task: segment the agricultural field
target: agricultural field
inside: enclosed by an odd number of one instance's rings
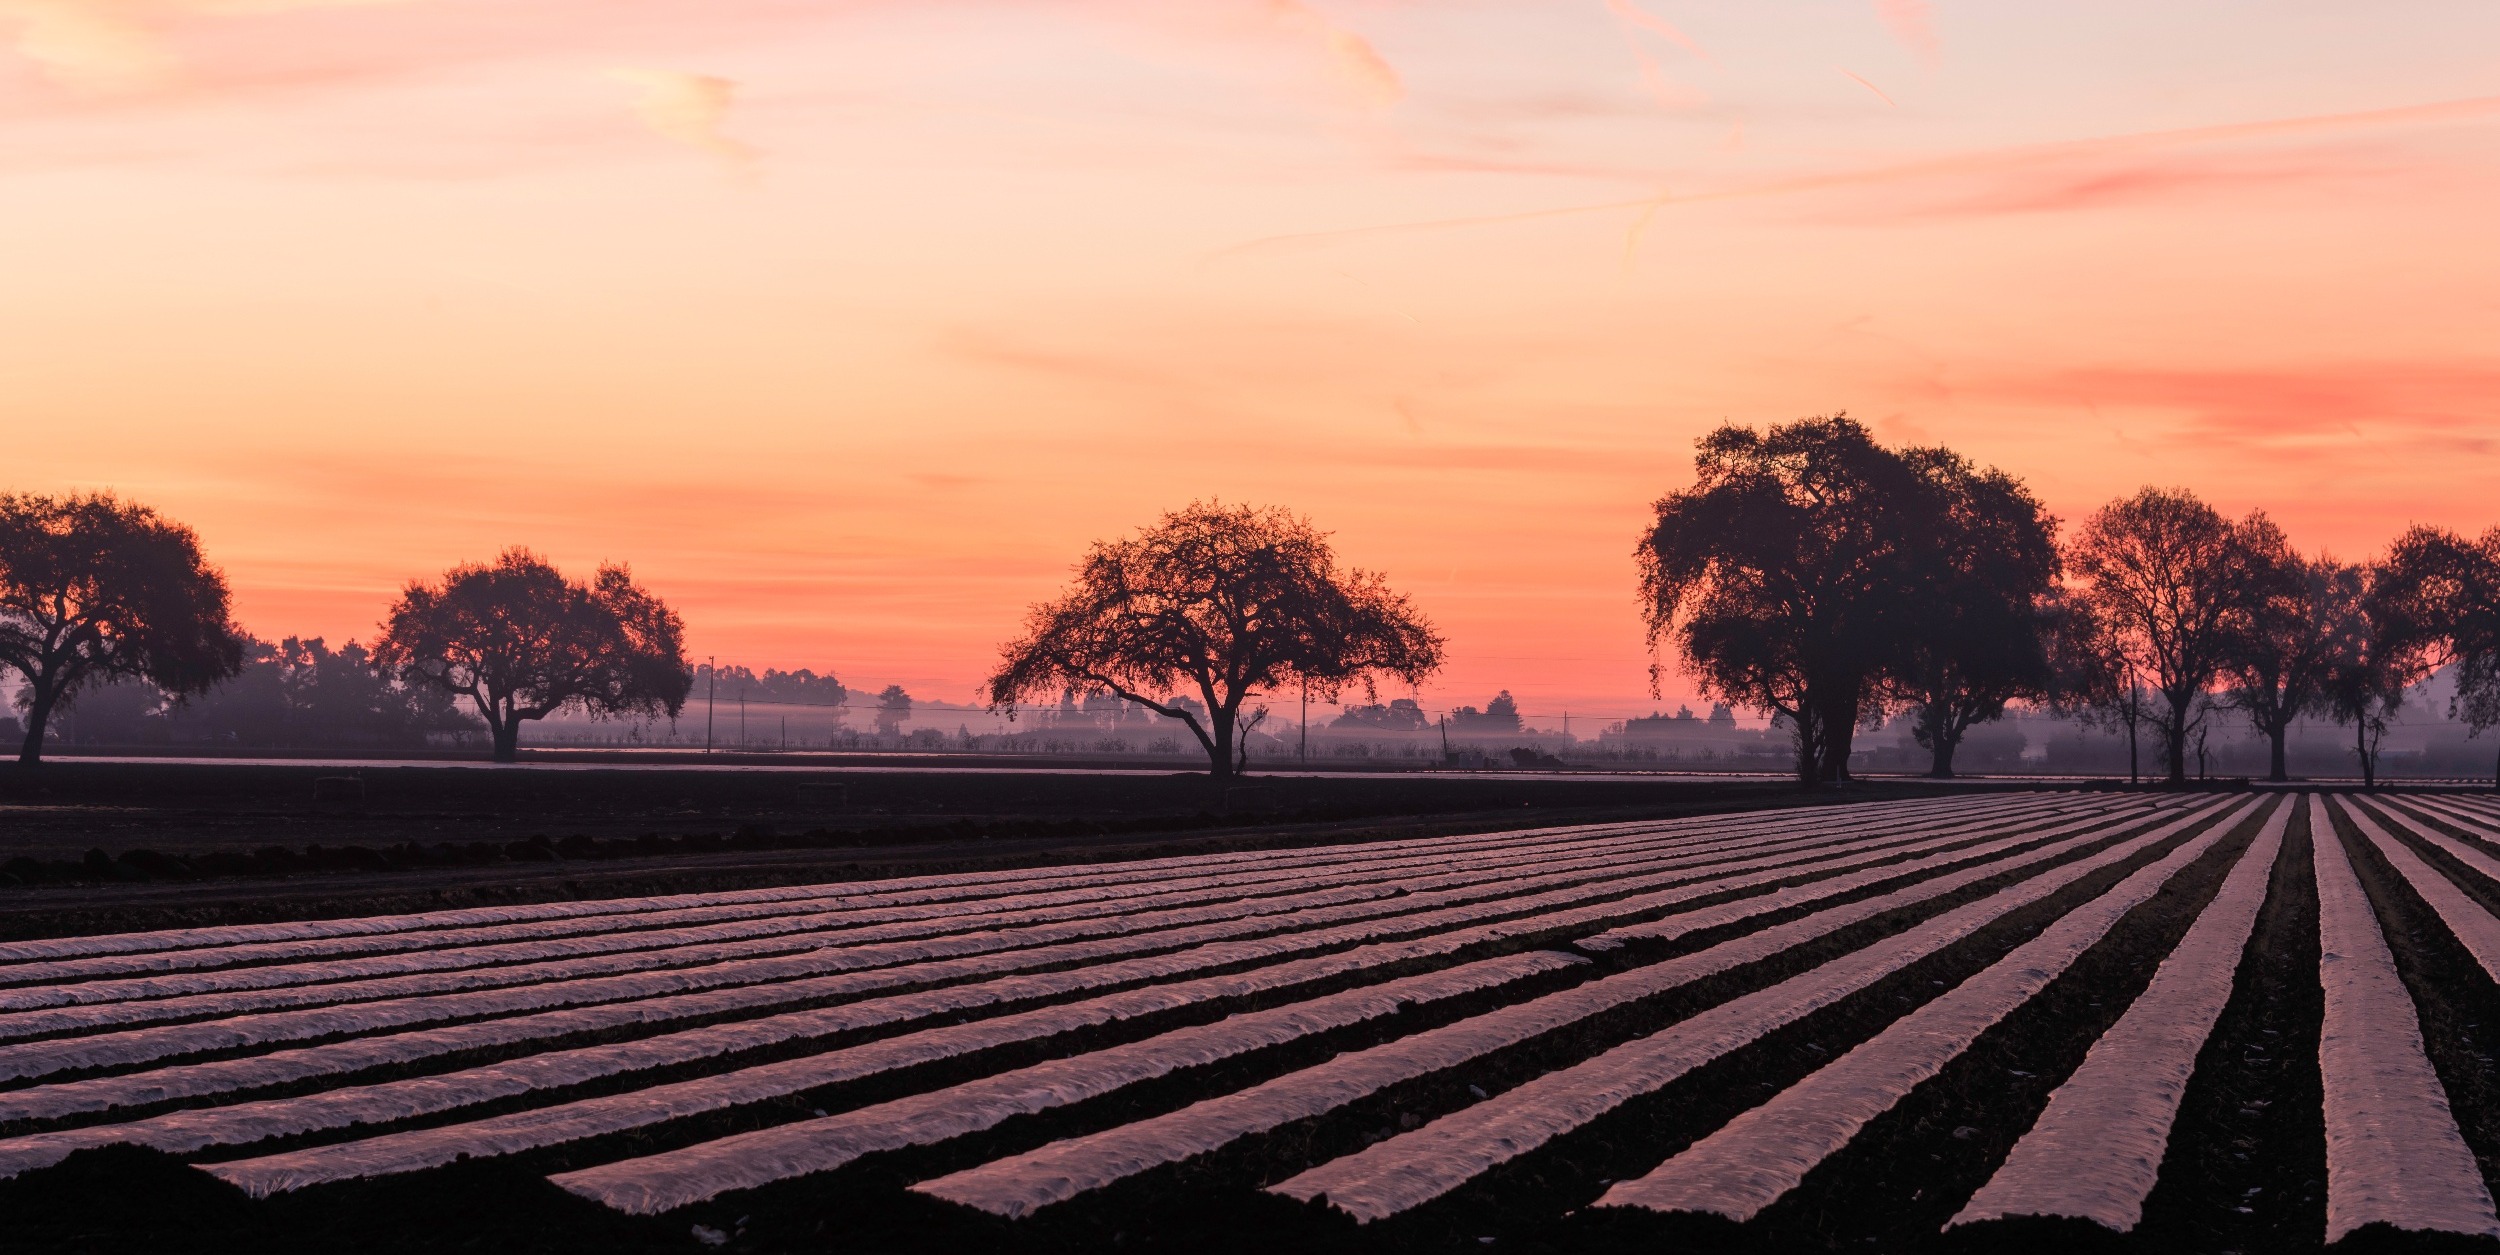
[[[2001,1250],[2279,1251],[2317,1248],[2500,1249],[2500,1064],[2500,807],[2482,795],[2031,793],[1945,797],[879,880],[8,941],[0,957],[0,1242],[83,1249],[912,1250]]]

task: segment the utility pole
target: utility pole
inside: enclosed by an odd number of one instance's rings
[[[704,752],[709,755],[713,750],[714,713],[716,706],[717,684],[717,655],[707,657],[707,668],[709,672],[709,683],[707,693],[707,707],[706,736]]]
[[[1307,678],[1303,678],[1301,689],[1301,712],[1299,757],[1306,765],[1308,756],[1308,695]]]

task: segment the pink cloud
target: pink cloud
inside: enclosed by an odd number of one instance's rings
[[[0,20],[14,21],[18,28],[16,50],[55,83],[88,92],[131,92],[164,87],[174,82],[182,68],[182,60],[167,35],[168,28],[187,19],[244,17],[298,10],[396,3],[401,0],[128,0],[122,4],[97,0],[0,0]]]
[[[2146,412],[2177,421],[2165,443],[2174,447],[2229,450],[2294,461],[2352,458],[2358,450],[2410,459],[2435,450],[2451,455],[2488,453],[2500,430],[2500,365],[2466,361],[2362,362],[2298,366],[2201,369],[2138,366],[2066,368],[1982,376],[1961,385],[1967,395],[2026,404]]]
[[[634,109],[648,128],[659,137],[708,153],[740,172],[751,171],[759,155],[754,148],[728,136],[723,129],[738,86],[727,78],[674,70],[620,69],[609,72],[612,78],[635,89]]]
[[[1404,95],[1404,84],[1395,70],[1366,38],[1334,22],[1299,0],[1267,0],[1269,15],[1280,27],[1318,46],[1337,85],[1354,103],[1377,110],[1397,103]]]
[[[1940,55],[1941,45],[1934,26],[1932,5],[1926,0],[1876,0],[1875,7],[1878,16],[1897,41],[1924,60],[1932,62]]]
[[[1641,42],[1637,32],[1644,31],[1664,37],[1693,56],[1707,59],[1707,55],[1698,44],[1672,25],[1641,9],[1630,0],[1607,0],[1607,6],[1622,26],[1625,40],[1639,67],[1644,84],[1660,106],[1669,109],[1685,109],[1708,102],[1707,94],[1697,87],[1672,80],[1659,60]]]

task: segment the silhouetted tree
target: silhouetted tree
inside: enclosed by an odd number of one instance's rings
[[[1429,727],[1429,721],[1415,699],[1394,699],[1388,703],[1346,706],[1339,718],[1329,725],[1333,729],[1341,729],[1392,732],[1419,732]]]
[[[571,581],[526,549],[515,547],[490,564],[452,568],[438,585],[411,581],[390,613],[373,650],[376,664],[408,684],[428,684],[471,699],[490,730],[496,761],[515,758],[520,725],[571,707],[598,717],[638,713],[675,717],[692,685],[679,616],[659,599],[635,584],[622,566],[603,566],[589,584]]]
[[[2225,668],[2250,600],[2249,552],[2240,527],[2185,491],[2148,488],[2105,506],[2089,519],[2068,550],[2068,567],[2085,582],[2081,591],[2117,660],[2159,696],[2151,717],[2162,734],[2169,782],[2184,783],[2188,742],[2208,693]]]
[[[1451,713],[1452,730],[1464,733],[1487,733],[1506,734],[1519,732],[1523,725],[1515,700],[1507,690],[1502,690],[1481,710],[1464,705]]]
[[[1054,695],[1068,686],[1109,693],[1186,724],[1208,755],[1213,776],[1231,776],[1246,766],[1246,737],[1259,712],[1243,717],[1243,705],[1260,695],[1307,682],[1312,696],[1332,702],[1350,684],[1370,694],[1379,675],[1417,684],[1440,666],[1442,641],[1422,616],[1376,572],[1338,570],[1325,535],[1284,509],[1192,503],[1131,538],[1097,544],[1078,567],[1075,584],[1058,599],[1032,608],[1022,638],[1004,647],[1001,665],[986,684],[991,706],[1009,711],[1024,698]],[[1190,687],[1204,704],[1204,714],[1159,696]]]
[[[133,678],[175,697],[204,691],[242,666],[242,644],[229,619],[228,592],[222,574],[206,562],[192,530],[106,493],[60,497],[0,494],[0,666],[18,671],[26,680],[19,699],[25,718],[19,762],[39,762],[48,719],[92,681]]]
[[[909,719],[913,705],[912,699],[901,685],[890,685],[879,694],[875,715],[876,732],[882,736],[899,736],[902,724]]]
[[[287,638],[275,645],[245,637],[242,671],[208,692],[149,713],[142,732],[154,741],[262,746],[423,747],[432,732],[476,732],[476,722],[458,711],[456,697],[432,686],[397,684],[375,668],[369,651],[353,640],[334,650],[321,638]]]
[[[1879,696],[1885,664],[1895,656],[1914,579],[1912,551],[1919,545],[1926,492],[1913,469],[1843,414],[1772,427],[1767,434],[1729,424],[1698,440],[1697,484],[1656,502],[1657,521],[1637,549],[1650,642],[1671,641],[1708,695],[1778,716],[1795,738],[1800,785],[1846,780],[1852,734]]]
[[[2089,726],[2096,726],[2122,733],[2127,739],[2130,784],[2140,781],[2140,730],[2150,711],[2150,697],[2121,639],[2102,623],[2088,600],[2064,591],[2050,599],[2044,619],[2052,677],[2049,709]]]
[[[2389,631],[2420,650],[2425,663],[2443,661],[2453,666],[2450,717],[2462,719],[2474,735],[2500,724],[2500,527],[2470,541],[2443,529],[2416,525],[2395,542],[2376,582],[2377,600]],[[2500,767],[2495,767],[2494,786],[2500,789]]]
[[[2426,649],[2410,629],[2397,588],[2380,589],[2380,571],[2372,568],[2340,567],[2328,581],[2329,664],[2324,684],[2326,708],[2338,724],[2354,728],[2356,757],[2365,788],[2374,788],[2379,747],[2391,715],[2401,707],[2407,689],[2426,675]]]
[[[1993,468],[1981,469],[1947,449],[1909,450],[1903,457],[1919,473],[1928,497],[1921,522],[1925,535],[1911,553],[1917,588],[1906,602],[1897,656],[1887,667],[1892,693],[1914,710],[1913,738],[1931,752],[1931,777],[1951,777],[1955,751],[1970,727],[2000,718],[2012,701],[2045,697],[2052,681],[2043,607],[2061,571],[2054,520],[2021,482]]]
[[[2326,711],[2326,683],[2332,666],[2339,591],[2360,576],[2355,569],[2328,559],[2306,560],[2291,548],[2279,528],[2259,512],[2239,526],[2247,558],[2248,598],[2229,645],[2224,673],[2228,686],[2221,701],[2244,714],[2270,745],[2269,780],[2287,780],[2286,741],[2289,726],[2302,715]]]

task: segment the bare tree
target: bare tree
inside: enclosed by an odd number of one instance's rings
[[[496,761],[513,761],[521,724],[570,708],[601,716],[644,714],[677,716],[690,689],[692,670],[684,653],[682,620],[659,599],[637,585],[622,566],[603,566],[589,584],[571,581],[528,550],[516,546],[489,565],[463,565],[449,571],[438,585],[411,581],[389,614],[374,648],[375,664],[410,684],[424,684],[470,698],[491,732]]]
[[[2325,712],[2341,591],[2361,577],[2357,569],[2326,558],[2305,559],[2291,548],[2280,529],[2261,513],[2253,513],[2239,528],[2247,562],[2247,603],[2230,642],[2224,672],[2228,685],[2220,701],[2243,714],[2270,745],[2269,780],[2287,780],[2286,738],[2290,725],[2304,714]]]
[[[1031,608],[1023,637],[1003,647],[1001,664],[985,686],[992,706],[1012,713],[1017,702],[1064,692],[1109,693],[1186,725],[1208,755],[1211,775],[1227,778],[1246,768],[1248,736],[1265,712],[1254,699],[1305,682],[1320,699],[1332,701],[1350,684],[1373,695],[1378,676],[1418,684],[1440,666],[1443,643],[1426,620],[1377,573],[1339,570],[1325,535],[1286,510],[1194,502],[1130,538],[1097,544],[1078,567],[1075,582],[1060,598]],[[1183,687],[1194,690],[1206,718],[1167,696]]]
[[[2148,692],[2121,643],[2096,616],[2090,601],[2062,592],[2049,600],[2045,615],[2052,671],[2049,708],[2085,724],[2123,733],[2127,740],[2130,784],[2141,781],[2140,730],[2149,711]]]
[[[2365,788],[2375,788],[2380,745],[2390,717],[2401,707],[2408,688],[2427,675],[2429,651],[2408,627],[2398,590],[2388,584],[2381,568],[2343,568],[2329,585],[2330,664],[2324,686],[2326,707],[2338,723],[2354,728],[2354,750]]]
[[[2186,491],[2149,488],[2103,507],[2091,517],[2068,549],[2067,567],[2083,581],[2081,596],[2089,602],[2109,648],[2160,697],[2152,717],[2163,738],[2168,781],[2184,783],[2188,746],[2206,696],[2228,664],[2249,603],[2249,557],[2243,529]]]
[[[243,640],[230,621],[228,591],[222,574],[204,559],[194,532],[139,505],[103,493],[64,497],[0,494],[0,667],[17,670],[27,681],[19,697],[26,717],[19,762],[40,762],[48,720],[91,682],[134,678],[176,697],[203,692],[243,668]]]

